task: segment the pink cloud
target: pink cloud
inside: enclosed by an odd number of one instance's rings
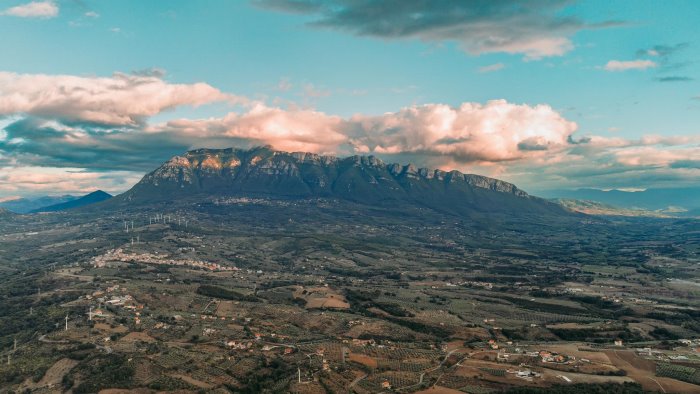
[[[242,139],[261,144],[269,144],[280,150],[317,152],[324,153],[335,151],[339,145],[345,142],[346,137],[339,132],[341,122],[341,118],[312,110],[296,110],[288,111],[277,108],[271,108],[259,103],[254,105],[248,112],[242,114],[230,113],[222,118],[205,119],[195,120],[183,119],[173,120],[161,125],[156,125],[148,130],[152,132],[163,132],[180,133],[191,137],[217,139]]]
[[[637,139],[600,136],[573,136],[578,126],[548,105],[513,104],[501,99],[479,104],[468,102],[455,106],[437,103],[411,106],[378,115],[357,115],[345,118],[310,109],[297,107],[282,109],[225,93],[204,83],[174,84],[164,81],[162,72],[157,70],[134,75],[116,74],[107,78],[16,74],[0,71],[0,117],[7,116],[13,119],[0,133],[0,177],[0,194],[23,194],[22,190],[80,192],[100,187],[109,190],[125,190],[138,176],[132,170],[138,165],[138,172],[155,167],[165,157],[190,148],[270,145],[279,150],[335,154],[373,154],[401,162],[410,160],[422,165],[480,173],[519,183],[523,181],[538,185],[627,187],[642,185],[644,175],[653,182],[660,178],[677,180],[699,175],[694,163],[700,155],[700,136],[644,136]],[[201,105],[218,101],[247,104],[241,111],[205,119],[175,119],[152,125],[147,123],[149,117],[174,107]],[[94,124],[118,126],[107,133],[90,130]],[[111,172],[90,172],[97,169]]]
[[[376,116],[357,115],[346,119],[311,110],[284,110],[257,104],[244,114],[230,113],[222,118],[194,120],[183,119],[175,120],[150,128],[150,132],[164,132],[181,133],[202,138],[238,138],[271,145],[277,149],[307,151],[319,153],[342,152],[389,154],[416,153],[453,156],[464,162],[517,160],[524,157],[542,155],[549,150],[564,146],[568,138],[576,129],[576,124],[567,120],[549,106],[544,105],[532,106],[511,104],[503,100],[495,100],[484,105],[476,103],[465,103],[457,108],[442,104],[430,104],[405,108],[399,111]]]
[[[698,160],[700,157],[700,147],[685,147],[670,149],[663,149],[653,146],[640,146],[616,152],[614,153],[618,163],[628,166],[668,166],[675,162],[687,160]]]
[[[36,193],[56,194],[61,193],[86,193],[91,192],[99,188],[106,191],[113,191],[118,192],[122,191],[138,181],[142,175],[136,172],[122,171],[117,171],[106,174],[102,172],[92,172],[77,168],[60,168],[25,166],[18,166],[14,167],[0,167],[0,194],[23,193],[21,194]],[[1,200],[11,199],[10,196]]]
[[[431,154],[452,156],[464,162],[492,161],[496,162],[514,160],[530,156],[539,156],[550,150],[566,145],[567,139],[577,128],[575,123],[567,120],[547,105],[528,106],[509,103],[504,100],[494,100],[485,104],[473,103],[464,103],[457,108],[442,104],[430,104],[405,108],[395,113],[389,113],[374,117],[356,116],[348,121],[348,125],[355,135],[350,143],[369,147],[369,151],[381,153],[392,153],[421,152]]]

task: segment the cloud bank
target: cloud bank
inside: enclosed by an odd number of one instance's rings
[[[416,39],[428,42],[457,42],[465,52],[475,55],[498,52],[525,55],[526,59],[538,59],[551,56],[561,56],[575,47],[569,38],[579,30],[608,26],[612,23],[590,25],[570,16],[562,16],[561,12],[570,2],[566,0],[538,0],[525,2],[513,0],[492,1],[488,0],[465,1],[459,0],[391,0],[378,2],[372,1],[335,0],[254,0],[253,4],[265,9],[314,17],[309,26],[339,30],[355,35],[386,39]]]
[[[118,126],[131,126],[141,123],[147,118],[165,110],[185,105],[196,106],[219,101],[244,102],[240,98],[225,94],[205,83],[185,84],[170,84],[162,79],[162,75],[143,73],[137,75],[117,73],[110,77],[84,77],[65,75],[21,74],[0,72],[0,116],[19,114],[50,118],[69,124],[77,122],[85,122],[103,125]]]
[[[645,187],[668,184],[679,185],[699,179],[700,136],[670,137],[648,136],[635,140],[580,134],[577,125],[550,106],[521,104],[498,100],[482,103],[466,102],[456,106],[437,103],[410,106],[378,115],[358,114],[345,118],[315,110],[296,107],[281,108],[226,93],[204,83],[174,84],[167,81],[162,71],[148,71],[130,75],[118,73],[110,77],[81,77],[0,73],[0,119],[5,125],[0,131],[0,196],[45,190],[82,191],[90,187],[116,192],[124,191],[144,173],[153,169],[171,156],[193,148],[269,145],[281,150],[337,154],[373,154],[390,161],[412,161],[418,165],[471,172],[502,178],[526,187],[536,185],[539,189],[569,187]],[[151,123],[150,117],[181,106],[195,106],[213,102],[245,105],[220,116],[202,119],[180,118]]]

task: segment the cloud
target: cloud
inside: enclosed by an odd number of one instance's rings
[[[687,168],[700,169],[700,160],[694,159],[681,159],[683,160],[678,160],[671,163],[671,168]]]
[[[693,81],[693,78],[682,76],[666,76],[664,77],[659,77],[655,78],[656,81],[661,82],[688,82]]]
[[[636,60],[626,61],[610,60],[603,68],[607,71],[615,72],[631,70],[644,70],[649,68],[653,68],[657,67],[657,63],[650,60]]]
[[[303,98],[310,99],[316,99],[330,96],[330,90],[315,87],[313,84],[308,83],[303,85],[301,94]]]
[[[148,133],[157,133],[174,134],[185,140],[189,139],[195,143],[206,143],[202,140],[213,141],[208,145],[227,146],[233,143],[249,145],[271,145],[280,150],[326,153],[338,152],[340,146],[346,142],[348,138],[341,131],[342,118],[311,110],[286,110],[268,107],[262,104],[256,104],[249,111],[242,114],[230,113],[221,118],[192,120],[188,119],[177,119],[148,128]]]
[[[82,122],[112,126],[133,126],[144,122],[146,118],[166,110],[185,105],[196,106],[219,101],[242,102],[240,98],[225,94],[205,83],[183,84],[171,84],[162,79],[161,75],[151,74],[132,75],[117,73],[110,77],[83,77],[64,75],[20,74],[0,71],[0,117],[17,114],[56,119],[68,124]]]
[[[59,13],[59,7],[52,1],[36,1],[8,8],[0,13],[2,15],[12,16],[26,18],[38,18],[47,19],[56,17]]]
[[[277,90],[284,92],[291,90],[293,87],[293,85],[289,79],[289,78],[284,77],[286,78],[281,78],[277,85]]]
[[[494,100],[485,104],[473,103],[464,103],[457,107],[440,104],[429,104],[405,108],[397,112],[370,117],[360,115],[350,118],[343,126],[354,150],[386,154],[418,153],[434,156],[446,155],[462,163],[510,161],[543,154],[547,150],[566,145],[568,137],[576,130],[576,124],[567,120],[547,105],[528,106],[509,103],[504,100]]]
[[[506,66],[502,63],[497,63],[495,64],[488,65],[486,66],[480,67],[478,71],[481,73],[488,73],[497,71],[502,70]]]
[[[5,127],[6,138],[0,142],[0,151],[22,163],[37,166],[77,167],[95,170],[150,169],[169,156],[196,147],[216,147],[270,145],[281,150],[327,153],[372,153],[386,155],[415,154],[427,156],[448,155],[463,163],[508,161],[545,154],[549,150],[565,145],[577,126],[546,105],[531,106],[511,104],[502,99],[485,103],[464,103],[457,108],[442,104],[414,106],[376,116],[357,115],[346,119],[310,109],[280,109],[256,103],[241,113],[232,112],[220,118],[198,119],[176,119],[153,125],[140,124],[134,127],[98,127],[88,124],[66,124],[59,120],[25,116]]]
[[[672,45],[659,44],[648,48],[641,49],[637,51],[637,56],[646,56],[654,58],[658,66],[657,68],[659,76],[653,79],[658,82],[688,82],[694,80],[690,76],[678,75],[692,62],[686,61],[678,61],[677,58],[691,45],[688,43],[680,43]]]
[[[4,202],[16,200],[23,198],[21,196],[15,195],[16,196],[12,196],[0,197],[0,202]]]
[[[222,118],[194,120],[180,119],[153,126],[149,131],[204,138],[222,138],[272,146],[276,149],[322,153],[371,153],[387,155],[417,153],[430,156],[450,155],[464,163],[486,161],[496,162],[513,160],[540,154],[555,147],[566,145],[569,135],[575,131],[576,125],[562,117],[548,105],[532,106],[510,104],[502,99],[485,104],[465,103],[456,108],[441,104],[414,106],[377,116],[356,115],[346,119],[311,110],[284,110],[259,104],[244,114],[231,113]]]
[[[662,45],[664,44],[655,45],[649,48],[641,49],[637,51],[637,55],[640,56],[667,57],[675,54],[680,51],[689,47],[689,43],[681,43],[673,45]]]
[[[0,167],[0,194],[18,193],[27,194],[48,194],[53,195],[67,193],[88,193],[99,189],[115,193],[127,189],[141,178],[142,174],[138,172],[118,171],[108,173],[87,171],[80,168],[59,168],[24,166],[15,166],[11,167]]]
[[[55,76],[26,76],[0,72],[0,115],[5,117],[0,124],[0,195],[19,195],[29,191],[54,189],[75,193],[97,188],[113,191],[124,191],[143,173],[151,170],[172,156],[190,149],[205,147],[219,148],[270,145],[279,150],[345,155],[352,154],[374,154],[390,162],[413,162],[421,166],[483,174],[511,181],[527,188],[536,185],[539,189],[571,187],[619,188],[685,185],[699,180],[700,136],[644,136],[638,139],[580,134],[576,124],[550,106],[521,104],[498,100],[481,103],[466,102],[456,106],[437,103],[410,106],[378,115],[357,114],[350,117],[340,117],[310,108],[292,107],[285,109],[247,100],[218,90],[206,84],[174,85],[163,80],[165,72],[155,69],[141,71],[133,75],[119,74],[106,78]],[[150,117],[175,106],[234,100],[247,103],[221,116],[199,119],[179,118],[151,123]]]
[[[525,2],[513,0],[494,1],[488,0],[463,1],[459,0],[428,1],[422,0],[393,0],[378,2],[346,0],[254,0],[253,4],[269,10],[314,16],[309,26],[339,30],[355,35],[386,39],[416,39],[428,42],[456,42],[467,52],[475,55],[497,52],[525,55],[526,59],[537,59],[550,56],[560,56],[574,48],[570,37],[579,30],[612,26],[611,22],[594,25],[587,24],[573,17],[560,15],[570,2],[566,0],[545,1],[539,0]]]
[[[84,13],[84,17],[85,16],[89,18],[99,18],[100,16],[100,14],[94,11],[88,11]]]

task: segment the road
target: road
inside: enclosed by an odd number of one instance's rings
[[[623,369],[629,376],[638,381],[645,378],[652,381],[660,388],[663,393],[666,393],[666,390],[659,381],[650,376],[647,376],[649,373],[633,365],[619,355],[618,350],[612,350],[618,361],[617,367]]]
[[[369,375],[365,374],[355,379],[349,384],[348,389],[352,389],[355,385],[368,376]]]

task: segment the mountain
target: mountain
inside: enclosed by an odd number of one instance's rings
[[[0,207],[16,213],[28,213],[34,210],[52,205],[58,204],[74,200],[78,198],[77,196],[67,195],[61,196],[46,196],[34,198],[21,198],[0,202]]]
[[[628,191],[614,190],[606,191],[594,189],[562,190],[547,193],[553,198],[560,198],[595,201],[601,203],[629,209],[639,209],[657,211],[670,214],[677,215],[687,211],[687,214],[696,213],[700,208],[700,186],[696,187],[676,188],[661,188],[649,189],[642,191]]]
[[[0,208],[0,218],[7,218],[12,217],[16,215],[16,213],[4,208]]]
[[[51,212],[62,211],[72,209],[89,205],[110,199],[113,196],[101,190],[96,191],[88,194],[76,199],[66,202],[58,204],[48,206],[37,209],[32,211],[32,213],[45,212]]]
[[[130,190],[114,199],[113,204],[128,204],[187,199],[204,200],[213,196],[240,196],[278,198],[323,198],[336,199],[377,206],[393,206],[404,204],[463,215],[494,213],[525,215],[572,215],[569,211],[557,204],[529,195],[512,184],[500,180],[453,171],[432,170],[411,165],[387,164],[373,156],[355,156],[343,158],[299,152],[283,152],[262,147],[248,150],[232,149],[199,149],[174,157],[146,176]]]
[[[636,208],[622,208],[594,201],[570,199],[553,199],[553,201],[573,211],[591,215],[618,216],[643,217],[672,217],[667,213],[658,211],[654,211]]]

